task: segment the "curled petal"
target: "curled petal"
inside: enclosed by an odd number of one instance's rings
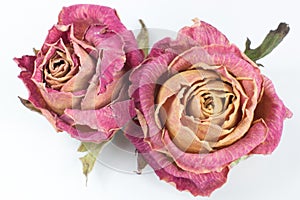
[[[47,88],[42,84],[38,84],[38,90],[40,91],[43,98],[46,103],[47,103],[48,107],[59,115],[63,114],[65,109],[68,108],[78,108],[83,95],[81,94],[80,94],[77,96],[73,95],[72,93],[66,92],[61,92],[48,88]]]
[[[172,55],[167,54],[157,58],[156,60],[152,60],[147,63],[143,65],[143,68],[138,68],[129,76],[130,80],[133,84],[130,86],[129,91],[130,96],[134,96],[135,94],[139,95],[138,99],[134,99],[136,102],[141,101],[139,110],[142,112],[147,123],[148,128],[148,132],[146,134],[150,142],[151,138],[157,138],[160,136],[161,131],[160,127],[158,127],[154,118],[155,107],[154,104],[155,100],[154,96],[156,84],[162,84],[160,78],[161,74],[167,71],[167,66],[170,60],[173,58]],[[155,146],[162,146],[162,143],[157,140],[160,143]]]
[[[104,132],[92,129],[90,127],[78,125],[72,126],[68,123],[66,119],[63,120],[59,118],[59,119],[56,120],[56,126],[60,129],[69,133],[72,137],[84,142],[90,142],[99,143],[103,141],[105,141],[111,138],[114,132]],[[68,117],[63,117],[66,118]]]
[[[27,71],[29,75],[32,74],[33,74],[34,68],[34,64],[36,57],[37,56],[24,56],[21,58],[14,58],[14,60],[22,70],[23,71]]]
[[[155,151],[151,149],[148,143],[144,142],[143,137],[143,132],[137,124],[132,123],[126,127],[124,131],[128,139],[134,144],[138,151],[142,154],[144,158],[147,162],[154,170],[160,179],[170,183],[175,184],[176,188],[181,191],[187,190],[191,192],[195,196],[201,195],[202,196],[208,196],[215,190],[220,187],[225,183],[227,179],[227,175],[230,169],[227,167],[218,172],[211,172],[203,174],[197,174],[192,172],[181,170],[175,163],[170,161],[168,157],[163,153]]]
[[[95,5],[81,4],[77,4],[79,5],[75,5],[63,8],[59,15],[59,24],[67,25],[70,24],[74,24],[75,28],[75,36],[79,39],[83,39],[85,32],[91,23],[92,24],[107,25],[109,29],[114,30],[118,32],[122,32],[126,29],[121,23],[117,14],[115,10],[108,7]]]
[[[196,46],[221,45],[225,46],[229,45],[229,42],[225,35],[224,35],[218,30],[214,27],[207,23],[203,21],[197,20],[199,19],[194,19],[194,25],[191,27],[185,27],[180,30],[178,36],[177,40],[178,40],[182,41],[187,40]]]
[[[264,88],[264,92],[262,98],[257,107],[255,111],[255,119],[263,119],[266,123],[269,130],[266,140],[264,141],[257,147],[251,152],[254,154],[268,154],[272,153],[279,143],[282,133],[284,119],[292,117],[292,113],[285,106],[276,94],[275,89],[272,83],[268,78],[264,76],[265,83]]]
[[[67,82],[64,85],[61,89],[61,91],[66,92],[74,92],[86,89],[88,85],[91,78],[95,72],[95,70],[96,64],[94,59],[85,51],[78,44],[74,43],[73,45],[74,51],[78,57],[79,57],[81,66],[80,69],[76,75]]]
[[[14,59],[18,66],[24,70],[20,73],[19,77],[24,83],[28,89],[29,93],[29,97],[28,99],[35,107],[41,111],[41,112],[49,121],[54,127],[57,131],[61,131],[60,130],[56,125],[55,121],[57,116],[53,113],[52,109],[48,106],[41,93],[39,90],[38,86],[33,82],[31,78],[32,77],[34,62],[34,58],[36,57],[28,56],[24,56],[21,58],[16,58]]]
[[[191,172],[185,171],[180,170],[176,165],[168,165],[170,166],[155,171],[155,172],[160,178],[160,179],[170,183],[174,183],[176,188],[181,191],[187,190],[191,192],[194,196],[210,196],[211,193],[215,190],[220,187],[225,183],[227,179],[227,175],[229,171],[229,168],[227,167],[218,172],[213,172],[201,174],[196,174]],[[154,158],[145,158],[148,160]],[[160,158],[158,156],[155,160]]]
[[[246,135],[238,141],[231,145],[211,153],[203,154],[194,154],[182,152],[171,140],[168,134],[164,134],[164,140],[167,149],[170,153],[178,166],[185,170],[196,173],[206,173],[212,171],[217,171],[222,169],[233,161],[241,157],[250,153],[254,148],[265,140],[268,132],[268,128],[262,119],[254,123]]]
[[[61,126],[65,129],[70,130],[76,137],[85,138],[90,141],[95,142],[99,142],[102,140],[106,140],[110,139],[117,129],[123,126],[130,121],[135,114],[133,102],[129,100],[121,102],[117,102],[103,108],[95,110],[89,110],[67,109],[65,111],[65,116],[71,120],[70,127],[66,124],[61,123]],[[91,133],[92,135],[97,133],[102,135],[89,137],[85,132],[81,130],[82,126],[88,127],[91,131],[85,131]],[[78,131],[74,130],[78,127]]]
[[[60,40],[62,40],[63,43],[68,44],[70,40],[70,37],[68,32],[70,29],[70,25],[55,25],[50,29],[43,45],[40,52],[44,55],[46,54],[49,49],[49,45],[53,44]],[[38,64],[39,66],[39,63]]]

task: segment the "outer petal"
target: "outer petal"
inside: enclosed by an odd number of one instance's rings
[[[243,156],[248,154],[258,145],[265,140],[268,131],[266,126],[263,121],[257,121],[251,128],[248,132],[247,135],[235,143],[225,148],[223,148],[212,153],[202,154],[194,154],[182,152],[171,140],[168,135],[169,134],[164,134],[164,139],[166,147],[175,160],[178,166],[187,171],[198,173],[206,173],[212,171],[217,171],[222,169],[235,160]],[[176,157],[173,156],[176,155]]]
[[[59,20],[58,24],[68,25],[73,23],[74,27],[74,31],[75,37],[81,40],[84,38],[86,32],[91,25],[104,25],[107,29],[117,33],[124,39],[125,44],[125,51],[127,59],[126,66],[130,68],[138,65],[142,61],[143,55],[142,51],[138,50],[137,43],[134,36],[132,32],[127,30],[125,26],[121,22],[115,10],[111,8],[103,6],[87,4],[79,4],[68,7],[64,7],[59,15]]]
[[[57,42],[57,41],[61,39],[62,40],[64,44],[68,44],[70,40],[69,34],[70,26],[64,26],[54,25],[48,32],[48,34],[42,47],[41,50],[43,54],[46,54],[49,48],[49,44],[53,44]]]
[[[45,108],[47,105],[38,89],[38,88],[34,82],[31,79],[34,68],[34,61],[36,57],[34,56],[24,56],[21,58],[16,58],[14,59],[17,63],[19,67],[23,69],[24,70],[20,73],[19,77],[24,83],[28,89],[29,91],[29,100],[35,107],[39,109],[41,108]]]
[[[34,62],[36,58],[36,56],[24,56],[21,58],[14,58],[14,60],[23,71],[28,71],[29,74],[33,74],[34,68]]]
[[[56,129],[57,131],[61,131],[55,125],[56,116],[48,106],[38,88],[36,84],[31,79],[34,68],[34,64],[35,56],[24,56],[21,58],[15,58],[14,60],[23,71],[20,73],[19,78],[23,81],[29,92],[29,96],[28,100],[37,108],[42,112],[42,113]]]
[[[170,68],[175,71],[179,71],[186,70],[192,66],[192,65],[203,64],[209,65],[214,66],[223,66],[232,74],[237,78],[242,77],[248,77],[254,80],[258,87],[258,94],[260,94],[263,81],[259,68],[251,63],[247,60],[245,60],[243,56],[237,47],[233,45],[227,46],[223,46],[216,45],[210,46],[204,48],[197,46],[193,47],[177,56],[172,62],[169,67]],[[209,66],[205,67],[209,69]]]
[[[140,106],[140,110],[143,114],[148,126],[149,130],[147,136],[149,140],[155,139],[154,146],[158,149],[162,147],[162,144],[159,138],[161,133],[160,129],[157,125],[154,118],[155,106],[155,92],[156,84],[162,84],[159,79],[161,75],[167,71],[168,63],[172,60],[173,56],[169,54],[165,54],[158,57],[154,60],[151,60],[135,70],[130,76],[130,80],[132,84],[129,89],[129,95],[134,97],[135,102],[139,102],[137,106]],[[135,98],[136,95],[139,98]]]
[[[83,141],[95,142],[99,142],[110,139],[116,131],[130,121],[135,114],[133,102],[129,100],[126,101],[118,102],[102,108],[97,110],[86,110],[66,109],[65,114],[62,119],[62,122],[58,122],[60,128],[70,133],[74,137],[79,139]],[[84,125],[86,131],[82,130]],[[68,121],[68,123],[63,123],[63,121]]]
[[[142,154],[144,158],[153,169],[160,179],[165,181],[171,183],[175,184],[176,188],[181,191],[186,190],[190,191],[195,197],[199,195],[204,196],[208,196],[215,190],[220,187],[226,182],[229,170],[228,166],[219,172],[213,172],[202,174],[197,174],[190,172],[182,170],[173,162],[171,162],[165,154],[155,151],[151,150],[149,144],[142,139],[143,135],[142,131],[138,125],[132,123],[125,128],[125,133],[129,140],[134,144],[138,151]]]
[[[183,41],[187,40],[192,44],[199,46],[218,45],[222,45],[226,46],[229,45],[229,42],[225,35],[224,35],[214,27],[207,23],[202,21],[197,20],[199,19],[194,19],[195,24],[191,27],[185,27],[180,30],[178,36],[177,40],[179,40]]]
[[[124,26],[120,21],[117,15],[115,10],[108,7],[95,5],[85,4],[78,4],[80,5],[75,5],[68,7],[63,8],[59,15],[59,24],[67,25],[70,24],[74,24],[75,28],[75,35],[78,39],[82,39],[88,27],[92,24],[107,25],[109,29],[118,32],[122,32],[126,30]]]
[[[58,114],[60,115],[63,114],[64,110],[67,108],[78,108],[80,103],[81,97],[82,99],[83,94],[78,94],[80,95],[76,96],[69,92],[61,92],[54,90],[50,88],[46,88],[44,84],[38,84],[38,89],[40,92],[45,102],[47,102],[49,108],[54,111]]]
[[[292,113],[287,109],[283,103],[276,94],[275,89],[271,81],[266,77],[264,77],[265,82],[264,89],[264,93],[262,97],[261,101],[258,105],[255,112],[255,118],[258,119],[263,118],[266,123],[269,129],[267,137],[265,141],[252,151],[253,154],[268,154],[272,153],[279,143],[282,133],[283,127],[283,123],[284,119],[292,117]]]
[[[78,125],[76,126],[72,126],[68,123],[66,119],[57,119],[56,122],[56,126],[62,130],[67,132],[68,133],[73,137],[81,141],[88,142],[94,142],[96,143],[108,140],[109,139],[110,139],[113,134],[113,132],[105,132],[94,130],[86,126],[82,126]],[[68,118],[66,117],[64,116],[64,118]]]
[[[101,26],[96,26],[96,25],[89,28],[86,34],[86,39],[94,45],[98,50],[100,55],[99,56],[98,64],[96,74],[98,76],[100,87],[100,91],[97,91],[97,93],[103,93],[105,90],[107,85],[113,81],[114,77],[117,73],[117,72],[121,71],[124,66],[126,60],[124,48],[125,44],[121,37],[114,32],[107,30]],[[100,34],[94,34],[99,33]]]

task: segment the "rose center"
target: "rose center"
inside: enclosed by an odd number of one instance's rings
[[[61,58],[57,59],[50,60],[50,62],[48,66],[48,72],[54,77],[59,78],[65,76],[70,70],[70,64],[65,60]]]
[[[46,83],[46,86],[57,90],[61,89],[65,83],[69,80],[76,74],[78,70],[74,65],[74,63],[69,53],[65,53],[60,51],[56,51],[54,55],[49,61],[47,65],[45,66],[44,71],[44,79]]]
[[[238,106],[233,105],[237,98],[234,93],[232,85],[224,80],[221,76],[214,71],[201,69],[193,69],[175,74],[164,83],[159,90],[157,97],[158,110],[157,113],[160,119],[160,126],[164,126],[175,144],[180,148],[186,152],[191,152],[196,153],[214,151],[210,144],[219,140],[219,138],[228,133],[226,130],[223,134],[223,129],[229,127],[233,124],[235,119],[230,116]]]

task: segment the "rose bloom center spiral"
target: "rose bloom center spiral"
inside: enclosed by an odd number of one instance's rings
[[[192,69],[176,73],[163,83],[159,88],[156,100],[156,122],[158,126],[167,132],[176,146],[186,153],[206,153],[214,151],[221,147],[219,141],[231,133],[239,120],[240,116],[239,109],[240,94],[225,77],[223,77],[215,71],[199,68],[197,69]],[[226,146],[231,144],[236,141],[232,140]]]
[[[46,86],[57,90],[61,89],[64,84],[68,81],[78,72],[78,68],[73,61],[69,52],[63,52],[58,50],[57,49],[52,57],[45,66],[44,69],[44,80],[46,84]]]

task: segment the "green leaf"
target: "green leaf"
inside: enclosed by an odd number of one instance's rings
[[[141,25],[141,29],[137,37],[137,40],[139,49],[142,49],[144,53],[145,57],[147,57],[149,48],[149,34],[147,29],[144,23],[140,18],[139,21]]]
[[[271,30],[267,35],[263,41],[261,45],[254,49],[252,49],[250,48],[251,42],[249,38],[247,38],[246,44],[246,48],[244,52],[249,58],[255,62],[260,59],[272,52],[279,44],[284,38],[288,33],[290,29],[288,25],[285,23],[280,23],[277,29],[275,30]]]
[[[88,180],[88,175],[92,170],[94,166],[98,156],[100,152],[103,147],[107,142],[103,142],[99,144],[94,143],[82,142],[79,148],[78,147],[78,152],[87,152],[87,154],[79,159],[81,160],[83,167],[83,173],[86,177],[86,185]]]
[[[19,99],[24,106],[30,110],[33,111],[37,112],[37,113],[41,114],[41,111],[34,106],[30,101],[22,98],[18,96]]]

